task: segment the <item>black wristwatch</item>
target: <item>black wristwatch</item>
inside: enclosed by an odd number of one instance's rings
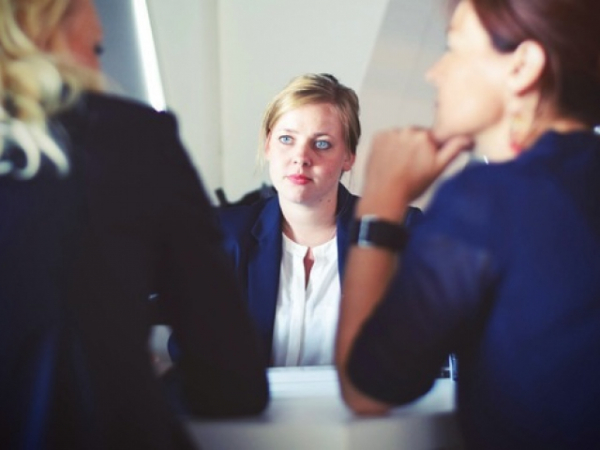
[[[358,219],[355,219],[350,228],[350,243],[363,247],[379,247],[395,251],[402,251],[404,248],[408,239],[408,233],[405,227],[399,223],[383,220],[373,215],[366,215]]]

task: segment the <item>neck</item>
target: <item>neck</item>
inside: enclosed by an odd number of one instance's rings
[[[336,232],[336,220],[335,215],[336,205],[336,201],[323,202],[317,207],[291,203],[284,201],[280,202],[283,218],[282,230],[288,238],[297,243],[311,248],[322,244],[328,241],[334,237]]]
[[[475,153],[478,155],[485,156],[488,161],[495,162],[500,162],[508,160],[515,156],[510,147],[510,141],[509,137],[510,133],[510,125],[508,120],[503,120],[494,127],[484,131],[475,137]]]
[[[499,162],[509,160],[519,155],[511,149],[510,140],[511,129],[510,128],[510,120],[504,120],[496,126],[480,134],[475,138],[476,146],[476,153],[487,157],[490,161]],[[531,125],[520,142],[521,148],[525,151],[536,143],[539,137],[548,131],[555,131],[561,133],[567,133],[575,131],[582,131],[589,128],[584,123],[570,118],[545,115],[541,115],[536,118],[531,120]]]
[[[590,128],[581,122],[573,119],[562,117],[555,117],[553,118],[536,120],[527,134],[526,138],[524,141],[523,147],[525,150],[533,146],[538,139],[545,133],[549,131],[554,131],[560,133],[568,133],[576,131],[582,131]]]

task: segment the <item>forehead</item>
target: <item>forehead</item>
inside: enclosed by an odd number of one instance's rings
[[[102,30],[99,18],[94,4],[92,0],[72,0],[69,7],[68,14],[66,18],[68,25],[79,28],[86,31],[89,34],[101,34]]]
[[[335,106],[329,103],[312,103],[296,107],[282,114],[276,122],[273,128],[278,129],[283,128],[296,131],[301,131],[310,129],[313,132],[320,132],[332,134],[335,133],[341,133],[342,125],[339,112]]]
[[[486,31],[481,23],[471,2],[467,0],[461,0],[458,4],[452,16],[448,30],[448,36],[469,39],[485,39],[489,37]]]

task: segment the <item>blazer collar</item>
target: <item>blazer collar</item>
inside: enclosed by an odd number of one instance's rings
[[[251,232],[257,241],[262,242],[277,239],[281,233],[282,227],[282,216],[278,196],[276,195],[266,201],[264,206],[253,226]]]
[[[278,236],[282,229],[282,215],[278,195],[275,195],[266,201],[262,210],[252,228],[252,235],[259,241],[268,240]],[[356,198],[340,183],[338,189],[336,211],[336,221],[339,233],[341,228],[345,238],[347,231],[348,225],[352,218]]]
[[[354,208],[357,198],[358,197],[352,195],[342,184],[339,185],[336,210],[336,216],[338,256],[338,265],[339,277],[341,281],[343,276],[346,256],[348,247],[349,229],[353,218]]]

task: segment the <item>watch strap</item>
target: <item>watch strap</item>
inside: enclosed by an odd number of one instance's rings
[[[351,225],[349,235],[350,243],[362,247],[379,247],[395,251],[402,251],[404,248],[408,239],[408,233],[405,227],[398,223],[381,219],[373,215],[366,215],[358,219],[355,219]]]

